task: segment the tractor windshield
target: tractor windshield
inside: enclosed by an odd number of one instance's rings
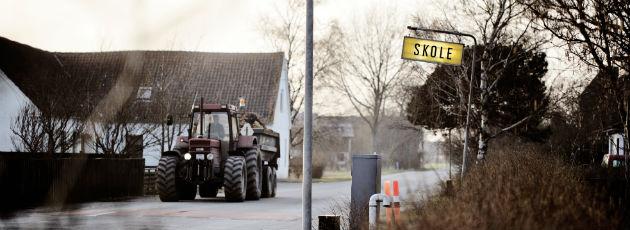
[[[204,113],[203,122],[203,137],[211,138],[225,141],[229,141],[229,126],[228,117],[227,113],[223,112],[214,112],[212,113]],[[195,113],[193,118],[192,137],[200,137],[201,131],[200,123],[200,119],[201,113]]]

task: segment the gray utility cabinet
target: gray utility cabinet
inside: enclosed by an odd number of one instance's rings
[[[352,155],[352,165],[351,174],[352,178],[351,193],[350,225],[351,229],[363,229],[367,226],[368,204],[370,196],[381,192],[381,156],[374,154],[364,154],[360,155]]]

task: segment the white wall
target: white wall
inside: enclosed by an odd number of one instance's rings
[[[0,69],[0,151],[10,151],[14,150],[11,140],[12,133],[10,127],[14,118],[18,115],[20,110],[23,106],[32,103],[4,73]]]
[[[614,133],[616,134],[611,134],[609,137],[609,151],[608,153],[612,155],[624,155],[624,137],[622,133]]]
[[[274,111],[274,121],[266,126],[279,134],[280,138],[281,157],[278,161],[278,166],[277,177],[283,179],[288,178],[289,166],[290,140],[291,119],[290,118],[291,111],[289,101],[289,86],[287,73],[286,60],[283,65],[281,76],[281,80],[279,85],[279,89]]]

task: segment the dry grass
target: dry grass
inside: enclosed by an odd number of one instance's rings
[[[322,178],[313,178],[313,183],[331,182],[348,181],[352,179],[350,170],[325,170],[323,174]],[[385,175],[405,172],[410,170],[399,170],[389,167],[385,167],[387,168],[382,168],[381,175]],[[302,177],[298,177],[292,176],[282,181],[294,183],[302,183]]]
[[[504,145],[501,149],[491,151],[489,157],[485,164],[472,167],[462,186],[458,183],[454,194],[436,196],[406,212],[406,228],[439,229],[605,229],[614,229],[618,227],[618,216],[608,213],[605,204],[599,203],[575,169],[533,145]]]

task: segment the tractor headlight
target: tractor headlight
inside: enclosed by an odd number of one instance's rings
[[[184,156],[185,161],[186,160],[190,160],[191,158],[191,154],[189,153],[185,153]]]
[[[212,153],[208,153],[210,154],[207,154],[206,158],[207,157],[206,159],[211,160],[213,160],[213,156]]]

